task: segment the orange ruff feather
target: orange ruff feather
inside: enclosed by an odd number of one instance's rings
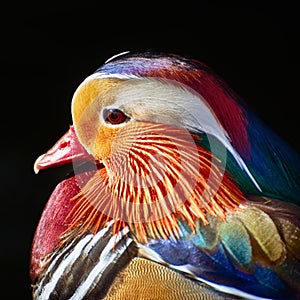
[[[110,220],[115,220],[114,231],[116,233],[127,225],[139,241],[145,242],[150,238],[178,238],[180,234],[178,219],[186,220],[192,230],[195,230],[195,220],[199,219],[207,225],[207,214],[219,217],[224,220],[227,214],[236,210],[243,201],[244,197],[238,188],[220,166],[212,162],[213,157],[210,152],[196,144],[195,140],[200,138],[191,135],[188,131],[172,126],[152,123],[134,122],[121,129],[111,144],[111,156],[103,161],[105,168],[98,170],[73,200],[77,201],[71,213],[72,217],[70,229],[79,228],[82,233],[88,230],[96,232]]]

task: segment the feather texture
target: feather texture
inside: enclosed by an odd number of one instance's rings
[[[74,173],[58,185],[51,196],[40,221],[33,243],[31,263],[34,299],[159,299],[299,299],[300,260],[300,210],[299,206],[300,178],[300,160],[298,154],[256,117],[234,91],[217,75],[203,63],[172,54],[144,52],[140,53],[124,53],[109,60],[84,81],[74,93],[72,104],[73,127],[49,152],[38,159],[35,165],[36,170],[73,161],[84,161],[78,170],[74,162]]]
[[[247,208],[234,214],[228,216],[225,222],[213,217],[209,221],[209,225],[203,226],[199,221],[196,234],[186,230],[179,243],[172,241],[152,241],[150,247],[159,254],[161,259],[176,268],[182,269],[182,266],[193,273],[196,278],[226,286],[238,288],[242,286],[242,290],[250,294],[254,294],[260,297],[279,299],[295,299],[299,292],[299,271],[287,272],[287,270],[299,270],[298,250],[300,234],[299,229],[299,222],[300,212],[299,207],[292,204],[283,204],[279,201],[274,199],[254,197],[248,200],[252,201],[247,204]],[[183,228],[188,228],[186,223],[182,223]]]

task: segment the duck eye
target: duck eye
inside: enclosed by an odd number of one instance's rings
[[[124,114],[121,110],[115,109],[105,109],[103,112],[103,117],[105,121],[106,122],[112,124],[120,124],[125,122],[129,120],[129,117]]]

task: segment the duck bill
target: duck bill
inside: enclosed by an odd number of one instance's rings
[[[93,157],[86,151],[79,141],[77,137],[73,126],[71,125],[68,131],[55,143],[53,147],[49,149],[46,153],[38,157],[34,164],[34,172],[37,173],[41,170],[53,167],[55,167],[67,164],[74,162],[85,161],[93,161]]]
[[[76,201],[71,201],[80,191],[82,186],[84,186],[90,179],[93,176],[95,168],[93,163],[93,169],[85,169],[85,172],[77,172],[75,176],[68,176],[58,183],[51,195],[45,207],[36,230],[32,244],[30,268],[30,276],[33,283],[47,264],[48,260],[46,259],[56,248],[60,242],[60,238],[65,231],[69,228],[70,222],[69,218]],[[85,162],[94,161],[93,157],[87,153],[77,138],[74,128],[70,126],[69,130],[44,154],[39,157],[35,162],[34,169],[36,173],[40,170],[76,162]]]

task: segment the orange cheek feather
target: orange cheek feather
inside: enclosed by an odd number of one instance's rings
[[[112,142],[113,142],[116,136],[119,129],[114,128],[110,128],[103,126],[102,126],[98,129],[97,134],[95,140],[93,143],[93,155],[97,160],[104,161],[108,158],[111,157],[112,146]]]
[[[76,203],[71,211],[72,219],[68,231],[75,228],[83,233],[88,230],[96,232],[110,220],[115,219],[114,232],[116,233],[127,225],[139,241],[147,242],[149,238],[162,238],[167,239],[171,237],[176,240],[180,235],[179,218],[187,222],[192,230],[195,230],[195,220],[200,219],[203,224],[207,224],[207,214],[212,215],[224,220],[227,214],[236,211],[241,203],[245,200],[244,196],[225,171],[213,163],[211,153],[197,144],[187,131],[166,125],[138,122],[119,131],[115,130],[99,129],[94,149],[107,167],[98,170],[81,190],[73,199]]]

